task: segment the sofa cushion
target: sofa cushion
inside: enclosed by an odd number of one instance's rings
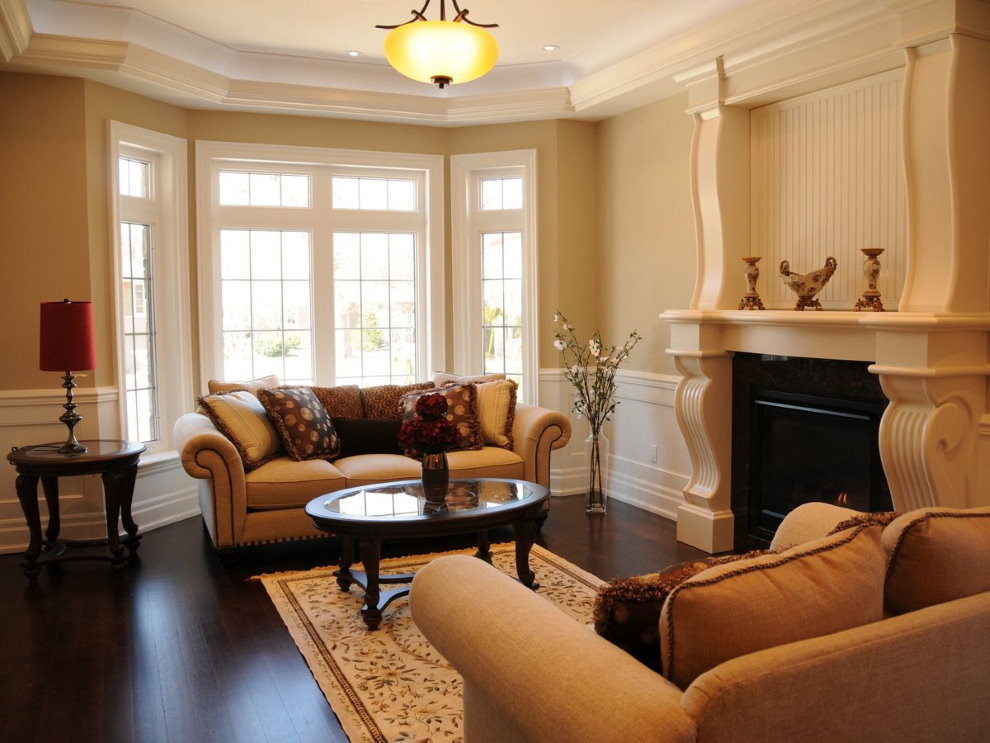
[[[321,495],[347,487],[344,475],[330,462],[323,459],[296,461],[285,456],[274,459],[245,475],[247,507],[251,510],[272,510],[303,507],[311,500]]]
[[[496,447],[486,446],[479,450],[454,451],[447,454],[448,465],[452,479],[468,479],[480,477],[522,479],[524,472],[524,460],[513,451]],[[479,483],[479,487],[483,487],[483,483]]]
[[[883,585],[886,563],[878,526],[867,526],[809,542],[779,554],[767,555],[709,568],[674,587],[661,610],[660,627],[663,675],[681,688],[686,688],[698,675],[732,658],[758,650],[831,633],[883,619]]]
[[[231,382],[227,381],[213,380],[208,380],[208,389],[210,394],[220,394],[240,390],[246,390],[256,394],[259,389],[277,387],[280,383],[278,376],[274,375],[269,375],[247,381],[235,381]]]
[[[659,624],[661,609],[665,600],[673,589],[689,578],[712,566],[733,562],[768,553],[768,551],[759,550],[736,555],[716,556],[689,561],[670,566],[659,572],[625,578],[613,579],[598,588],[593,607],[594,628],[597,633],[657,672],[661,671]]]
[[[398,442],[398,436],[402,420],[355,418],[333,418],[332,422],[341,442],[340,458],[364,454],[386,453],[391,454],[403,454]]]
[[[201,409],[210,419],[219,431],[231,441],[243,461],[245,471],[250,471],[284,453],[282,439],[262,404],[252,391],[236,390],[226,393],[198,397],[198,403]]]
[[[476,383],[478,420],[482,435],[485,444],[509,449],[513,448],[512,430],[517,396],[517,383],[512,380],[504,379],[485,382]]]
[[[477,408],[477,390],[475,384],[452,384],[440,389],[435,388],[407,393],[402,399],[403,420],[409,420],[416,416],[416,405],[418,400],[425,395],[440,393],[446,398],[448,406],[446,418],[454,424],[456,431],[454,442],[448,447],[448,451],[480,449],[485,445],[478,419]],[[407,451],[411,457],[415,452]]]
[[[889,555],[889,561],[885,591],[886,610],[890,613],[903,613],[990,590],[990,508],[954,509],[932,507],[909,512],[892,522],[883,532],[883,544]]]
[[[404,395],[411,392],[430,389],[434,387],[433,382],[422,382],[408,385],[384,385],[362,388],[360,392],[362,400],[364,417],[375,419],[402,419],[402,409],[401,400]]]
[[[348,486],[370,485],[379,482],[414,479],[421,478],[421,466],[420,462],[400,454],[364,454],[337,459],[334,463],[335,467],[346,477]]]
[[[330,417],[310,387],[281,387],[276,389],[262,389],[258,391],[258,397],[278,429],[289,457],[296,461],[319,458],[332,459],[340,452],[340,441],[334,429]]]
[[[325,387],[313,386],[313,391],[331,418],[360,418],[364,416],[360,389],[359,385],[340,385],[342,386]]]

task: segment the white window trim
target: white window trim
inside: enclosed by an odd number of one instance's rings
[[[479,352],[483,343],[482,323],[480,250],[475,249],[482,231],[498,231],[498,211],[489,215],[478,208],[477,184],[481,176],[518,171],[523,175],[522,245],[523,253],[523,377],[522,399],[534,404],[538,399],[538,338],[537,181],[537,160],[536,149],[456,155],[450,157],[451,209],[453,334],[455,371],[460,374],[480,374],[483,370],[483,361]]]
[[[234,161],[241,165],[257,164],[277,169],[286,164],[348,167],[362,176],[377,170],[411,170],[423,172],[426,181],[423,211],[426,221],[423,271],[417,298],[422,306],[418,319],[418,335],[426,346],[418,351],[419,376],[427,380],[432,370],[441,368],[445,358],[445,325],[443,156],[280,145],[250,144],[199,140],[195,143],[197,200],[198,286],[200,305],[200,370],[202,387],[209,378],[216,378],[223,366],[221,340],[213,331],[221,326],[221,304],[218,286],[219,246],[211,216],[219,206],[219,196],[212,177],[217,162]],[[316,358],[314,362],[314,381],[325,382],[332,378],[333,369],[325,359]],[[378,223],[369,212],[369,225],[387,226],[389,214],[378,212]],[[290,211],[310,212],[311,208]],[[314,293],[314,304],[320,295]]]
[[[189,401],[193,399],[191,375],[192,338],[190,316],[187,198],[187,142],[179,138],[111,120],[108,128],[109,146],[110,217],[114,283],[114,346],[117,370],[119,429],[126,436],[127,422],[124,357],[122,353],[123,319],[121,312],[121,260],[118,161],[124,148],[146,151],[158,161],[158,175],[151,184],[160,206],[155,224],[155,271],[156,345],[159,440],[148,445],[148,455],[173,451],[172,426],[177,418],[188,410]]]

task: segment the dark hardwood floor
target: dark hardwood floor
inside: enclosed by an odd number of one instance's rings
[[[243,549],[236,563],[224,566],[214,555],[198,517],[145,533],[138,557],[122,576],[111,576],[106,562],[74,561],[43,568],[37,584],[29,584],[19,568],[20,555],[0,556],[0,741],[59,743],[101,741],[194,743],[198,742],[347,741],[338,723],[261,585],[249,577],[267,572],[304,569],[336,562],[336,540],[313,540]],[[539,544],[604,579],[652,571],[703,554],[676,541],[673,522],[613,500],[605,517],[586,517],[581,496],[555,498]],[[472,546],[471,536],[441,541],[389,543],[382,549],[387,556]],[[492,542],[512,538],[509,529],[492,533]]]

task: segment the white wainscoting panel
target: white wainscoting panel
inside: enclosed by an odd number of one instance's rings
[[[618,408],[605,433],[610,441],[609,497],[676,520],[676,509],[684,503],[682,492],[687,483],[690,470],[690,459],[676,420],[674,409],[674,394],[679,378],[675,376],[621,370],[616,376]],[[545,369],[540,372],[540,405],[569,413],[572,423],[572,437],[568,446],[553,452],[551,460],[551,487],[553,495],[572,495],[586,492],[584,442],[589,432],[587,421],[576,419],[570,411],[572,395],[570,386],[557,369]],[[652,460],[656,446],[656,461]]]
[[[141,458],[132,506],[132,515],[141,532],[199,514],[197,482],[184,473],[176,452]],[[57,419],[63,412],[64,392],[56,385],[52,390],[16,390],[0,391],[0,449],[4,454],[14,447],[66,440],[67,428]],[[99,475],[59,478],[59,497],[62,526],[61,536],[70,539],[102,538],[106,536],[102,483]],[[81,439],[118,438],[117,390],[111,387],[75,389],[74,399],[83,418],[76,428],[77,437]],[[16,493],[16,471],[8,464],[6,476],[0,478],[0,554],[24,551],[28,541],[28,531]],[[38,487],[43,530],[47,523],[47,511],[39,483]]]
[[[838,268],[819,298],[825,309],[850,310],[866,286],[861,248],[884,248],[878,285],[886,309],[896,309],[904,279],[906,263],[906,199],[901,128],[902,70],[896,70],[816,93],[754,109],[751,114],[751,255],[761,256],[758,290],[768,309],[792,309],[797,296],[785,286],[779,273],[780,261],[788,259],[792,273],[805,274],[824,265],[826,257],[835,256]],[[739,262],[740,297],[745,290],[744,263]]]

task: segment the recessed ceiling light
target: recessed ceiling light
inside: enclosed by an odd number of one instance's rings
[[[357,57],[362,56],[363,53],[361,51],[353,50],[348,50],[346,53],[347,56],[352,57]]]
[[[547,52],[553,52],[559,50],[559,46],[555,44],[546,44],[542,46],[543,50]]]

